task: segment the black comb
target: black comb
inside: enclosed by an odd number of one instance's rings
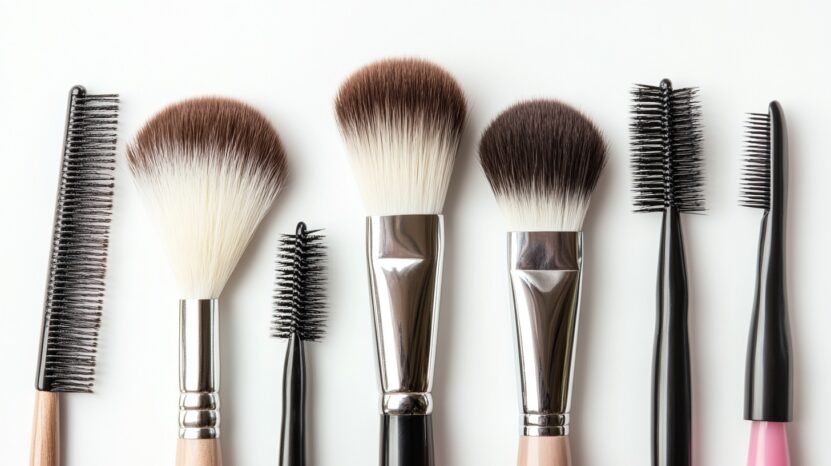
[[[67,119],[50,257],[36,389],[41,391],[64,392],[89,392],[93,391],[98,336],[105,288],[106,261],[113,204],[114,176],[118,107],[118,96],[114,94],[90,95],[80,85],[70,90]]]
[[[673,90],[670,80],[664,78],[658,86],[638,85],[632,90],[633,103],[632,107],[631,138],[634,203],[636,212],[657,212],[672,206],[680,212],[699,212],[704,210],[702,157],[701,152],[702,135],[700,127],[700,106],[697,100],[698,88],[685,88]]]
[[[746,135],[744,160],[741,187],[740,204],[744,206],[769,210],[770,206],[771,162],[771,133],[770,126],[771,122],[769,114],[755,113],[750,113],[747,118],[745,135]]]
[[[271,330],[274,337],[287,338],[296,333],[303,341],[318,341],[325,335],[324,329],[326,315],[325,308],[325,280],[324,271],[325,247],[322,243],[323,236],[319,234],[320,230],[308,230],[304,222],[299,222],[294,235],[284,235],[278,250],[277,275],[274,302],[274,311]]]

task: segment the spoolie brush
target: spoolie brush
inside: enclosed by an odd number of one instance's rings
[[[485,131],[479,147],[481,165],[508,222],[509,272],[516,323],[523,411],[518,465],[523,466],[538,465],[569,466],[571,462],[569,438],[570,402],[582,274],[583,222],[592,195],[606,162],[606,146],[599,131],[587,117],[566,104],[552,100],[534,100],[515,105],[498,116]]]
[[[93,391],[99,331],[102,314],[110,227],[113,205],[114,175],[118,109],[118,96],[113,94],[91,95],[82,86],[75,86],[70,91],[51,247],[36,384],[37,392],[31,451],[31,465],[59,465],[59,392],[89,393]]]
[[[353,170],[367,209],[367,250],[376,339],[383,392],[381,465],[386,466],[433,465],[432,426],[432,372],[435,348],[443,246],[443,218],[441,214],[466,116],[465,98],[454,78],[443,69],[427,61],[415,59],[389,59],[370,64],[353,74],[340,88],[336,102],[337,121],[351,157]]]
[[[637,85],[633,91],[631,138],[634,202],[636,212],[664,212],[658,273],[657,320],[654,355],[652,433],[652,466],[678,466],[691,464],[691,404],[689,343],[687,323],[687,282],[680,214],[704,211],[702,187],[703,181],[701,146],[700,111],[695,88],[673,89],[670,80],[664,79],[659,86]]]
[[[177,466],[207,466],[220,464],[219,441],[219,393],[218,298],[258,225],[283,187],[286,174],[286,160],[279,137],[266,118],[253,108],[240,102],[224,98],[197,98],[169,106],[145,124],[128,148],[129,166],[150,213],[156,220],[172,264],[180,298],[180,422]]]
[[[748,466],[788,466],[790,462],[786,426],[792,419],[792,358],[788,314],[785,243],[787,212],[788,148],[786,123],[781,105],[775,101],[770,103],[767,114],[750,114],[748,119],[745,161],[742,183],[741,204],[762,210],[761,233],[759,241],[756,288],[748,346],[746,373],[745,419],[752,421]]]
[[[302,466],[306,465],[305,452],[305,405],[306,367],[304,341],[319,341],[324,335],[325,315],[325,250],[319,230],[308,230],[304,222],[299,222],[294,235],[285,235],[278,250],[276,288],[272,326],[272,337],[288,339],[283,376],[283,415],[281,435],[280,466]]]

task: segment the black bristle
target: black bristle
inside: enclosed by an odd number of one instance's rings
[[[118,110],[118,95],[88,95],[82,87],[76,86],[71,93],[55,217],[44,313],[40,360],[37,384],[39,390],[58,392],[89,392],[93,391],[98,336],[102,312],[109,236],[113,204],[114,176]]]
[[[750,113],[747,118],[745,135],[746,139],[740,198],[740,204],[744,206],[770,210],[771,160],[770,118],[768,114]]]
[[[664,79],[659,86],[637,85],[632,92],[633,100],[631,130],[632,167],[635,210],[639,212],[652,212],[674,207],[681,212],[699,212],[704,210],[703,185],[702,133],[700,127],[700,107],[697,97],[698,90],[694,88],[672,89],[671,81]]]
[[[294,235],[284,235],[278,249],[273,316],[271,327],[272,337],[287,338],[296,333],[303,341],[319,341],[325,334],[326,307],[325,296],[325,247],[322,243],[324,237],[319,234],[320,230],[308,230],[304,223],[300,221]]]

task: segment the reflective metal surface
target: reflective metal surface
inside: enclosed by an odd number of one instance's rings
[[[582,266],[582,232],[511,232],[508,237],[509,249],[509,267],[518,341],[523,410],[523,436],[551,436],[568,435],[571,383],[577,329]]]
[[[438,316],[443,246],[443,217],[439,215],[402,215],[373,217],[367,217],[367,255],[381,383],[384,394],[382,409],[385,414],[408,414],[423,415],[432,413],[431,390]]]
[[[219,438],[219,356],[218,301],[214,299],[205,300],[199,299],[180,300],[180,394],[179,437],[185,439]]]

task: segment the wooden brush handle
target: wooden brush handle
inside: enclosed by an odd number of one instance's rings
[[[60,466],[59,398],[59,393],[43,391],[36,391],[34,416],[32,430],[32,437],[30,455],[30,466]]]
[[[219,439],[178,439],[176,466],[221,466],[222,462]]]
[[[572,466],[569,439],[567,436],[542,436],[536,437],[524,436],[520,438],[519,449],[518,466]]]

